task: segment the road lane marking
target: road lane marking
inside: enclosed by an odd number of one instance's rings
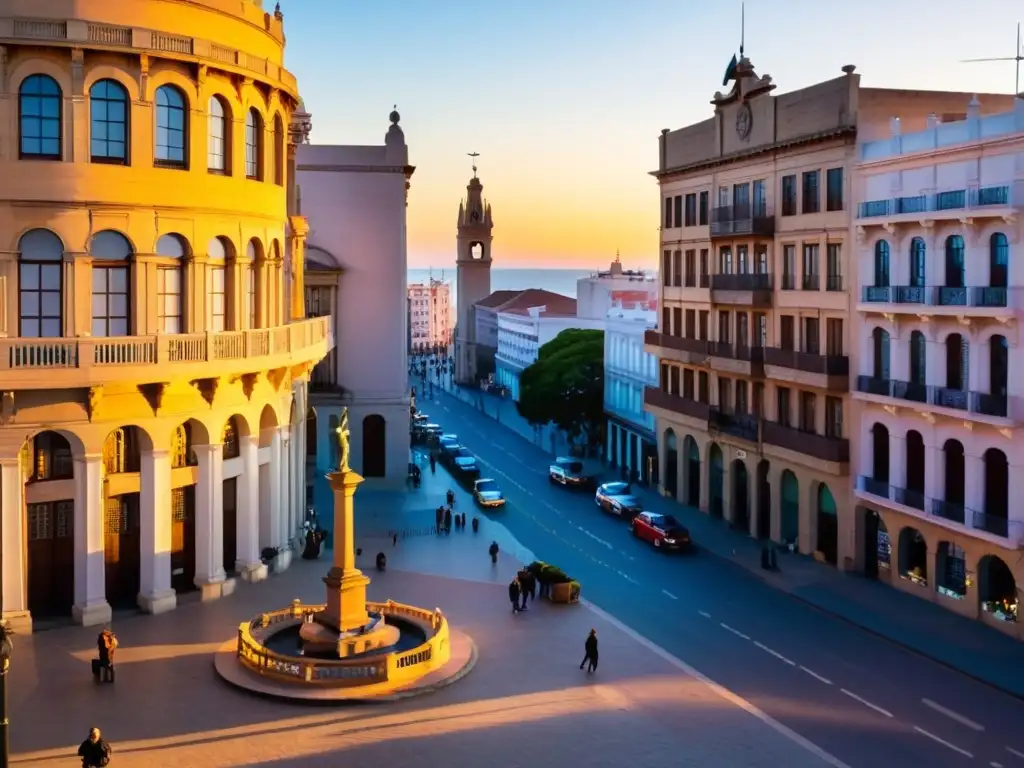
[[[585,598],[580,602],[596,614],[650,651],[686,674],[702,683],[719,696],[751,715],[790,741],[817,757],[832,768],[851,768],[849,765],[769,715],[745,699],[710,678],[601,609]]]
[[[750,636],[749,636],[730,626],[724,623],[720,622],[720,626],[727,631],[732,633],[746,640],[751,640]]]
[[[667,590],[663,589],[662,588],[662,593],[671,599],[676,600],[680,599],[679,598]]]
[[[792,666],[796,666],[796,663],[774,650],[757,641],[754,641],[755,646],[784,662]]]
[[[832,681],[818,674],[812,670],[800,664],[799,668],[806,673],[815,678],[821,682],[827,685],[832,685]]]
[[[1016,750],[1008,746],[1007,745],[1006,751],[1015,756],[1019,758],[1024,759],[1024,753]]]
[[[914,726],[914,730],[940,744],[969,758],[973,758],[973,754],[944,740],[937,736],[917,726]]]
[[[993,761],[991,762],[990,763],[990,768],[1003,768],[1002,764],[1001,764],[997,762]]]
[[[978,732],[984,731],[985,727],[956,712],[941,705],[929,699],[925,698],[921,700],[926,706]]]
[[[698,611],[699,614],[704,617],[709,619],[711,618],[710,614],[704,611]]]
[[[844,688],[841,688],[841,692],[851,698],[889,718],[893,718],[892,713],[853,693]]]
[[[614,550],[614,546],[608,542],[600,538],[583,527],[578,525],[577,526],[578,530],[588,537],[610,550]]]
[[[625,573],[620,570],[615,571],[623,578],[633,584],[639,585],[639,582]]]

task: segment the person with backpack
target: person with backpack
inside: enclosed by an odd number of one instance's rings
[[[77,754],[82,760],[82,768],[103,768],[110,765],[111,747],[101,736],[100,728],[94,727],[90,729],[89,736],[80,746]]]

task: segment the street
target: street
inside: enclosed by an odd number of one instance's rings
[[[1024,766],[1024,703],[812,608],[768,586],[734,564],[703,551],[677,556],[664,555],[630,537],[625,523],[598,510],[590,493],[576,493],[550,484],[546,475],[550,456],[529,441],[453,397],[441,393],[439,401],[421,404],[425,411],[480,458],[484,475],[497,479],[509,501],[503,510],[485,514],[505,525],[518,543],[541,559],[557,565],[582,583],[582,597],[704,674],[852,766]],[[679,507],[658,497],[647,507],[672,515]],[[462,493],[458,504],[469,505],[469,495]]]

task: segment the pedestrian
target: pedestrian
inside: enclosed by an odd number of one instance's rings
[[[536,599],[536,591],[537,583],[536,578],[533,573],[527,570],[525,571],[524,588],[524,599],[523,604],[526,605],[526,595],[528,595],[531,602]]]
[[[522,570],[517,574],[517,580],[519,584],[521,597],[520,610],[525,611],[527,607],[528,590],[527,581],[527,572]]]
[[[518,578],[515,578],[509,583],[508,590],[509,599],[512,605],[512,610],[514,614],[519,613],[521,609],[519,601],[521,592],[521,589]]]
[[[82,768],[101,768],[110,764],[111,749],[108,743],[102,739],[100,729],[94,726],[90,729],[89,736],[80,746],[78,750],[78,755],[82,760]]]
[[[435,511],[435,529],[437,534],[441,534],[443,528],[444,506],[439,506]]]
[[[436,454],[433,452],[431,452],[430,457],[430,467],[432,475],[436,475]]]
[[[447,507],[444,511],[444,525],[445,533],[448,534],[450,533],[452,524],[452,512],[451,507]]]
[[[98,658],[94,663],[93,671],[97,682],[114,682],[115,673],[114,668],[114,657],[118,644],[117,638],[108,626],[105,626],[97,637]]]
[[[398,536],[398,532],[396,531],[397,532],[393,532],[392,541],[393,539],[393,547],[397,546]]]
[[[453,490],[449,489],[447,492],[446,499],[448,507],[453,509],[455,506],[456,498]]]
[[[591,629],[585,643],[585,655],[580,665],[581,670],[588,664],[587,672],[595,672],[598,665],[598,642],[595,629]]]
[[[493,540],[488,550],[491,558],[492,564],[497,564],[498,556],[499,552],[499,548],[498,544]]]

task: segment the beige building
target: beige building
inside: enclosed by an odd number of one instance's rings
[[[749,59],[741,58],[731,75],[732,90],[714,95],[712,118],[678,130],[661,132],[659,170],[662,218],[661,313],[658,330],[647,332],[646,349],[660,358],[658,387],[646,390],[646,408],[657,417],[660,483],[664,493],[728,521],[758,538],[787,543],[845,569],[856,566],[850,461],[851,283],[851,174],[856,161],[856,137],[887,134],[891,115],[901,114],[906,125],[924,124],[927,114],[963,108],[965,95],[861,88],[853,67],[844,67],[841,77],[776,97],[770,76],[757,76]]]
[[[205,600],[231,591],[234,576],[257,581],[266,574],[263,558],[285,568],[304,510],[304,423],[307,374],[333,343],[327,318],[303,319],[302,278],[304,220],[288,216],[294,155],[287,127],[298,101],[296,78],[283,68],[283,17],[250,0],[133,1],[85,0],[6,0],[0,14],[0,169],[0,485],[4,617],[22,632],[34,621],[71,616],[85,625],[107,622],[113,609],[136,606],[154,613],[174,608],[179,593],[200,590]]]
[[[431,277],[428,283],[416,283],[407,285],[410,348],[412,352],[440,347],[446,348],[454,341],[453,308],[450,301],[451,287],[449,283]]]

